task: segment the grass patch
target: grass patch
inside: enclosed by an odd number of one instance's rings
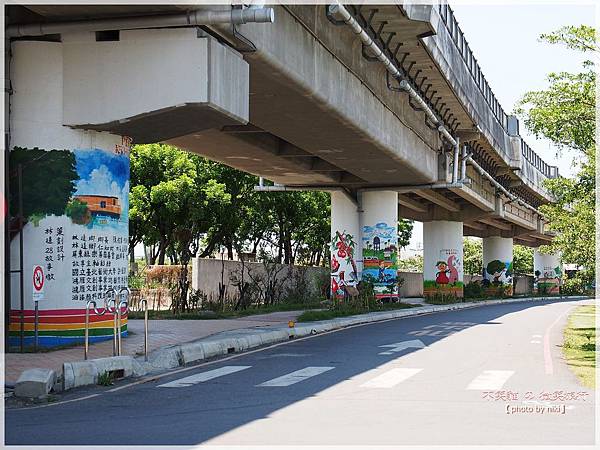
[[[340,306],[332,309],[316,310],[312,310],[304,311],[297,319],[298,322],[308,322],[332,319],[340,317],[343,317],[371,312],[394,310],[410,308],[422,305],[415,305],[403,303],[390,303],[381,305],[376,309],[369,310],[365,308]]]
[[[97,384],[103,386],[110,386],[114,384],[114,377],[112,373],[110,372],[104,372],[98,375],[98,380]]]
[[[567,324],[563,332],[563,352],[568,365],[573,372],[577,375],[583,385],[590,388],[595,388],[595,352],[596,348],[595,305],[585,305],[577,307],[570,315]]]
[[[322,307],[317,301],[310,303],[283,303],[275,305],[259,306],[251,306],[245,310],[229,311],[219,311],[221,312],[199,310],[175,314],[170,310],[160,310],[156,311],[152,310],[148,311],[149,319],[158,320],[203,320],[226,319],[245,317],[253,315],[287,311],[304,310]],[[129,311],[129,319],[144,319],[144,311]]]

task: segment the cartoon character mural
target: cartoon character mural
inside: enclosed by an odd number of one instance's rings
[[[448,284],[450,282],[448,276],[446,275],[450,272],[448,269],[448,264],[444,261],[438,261],[436,264],[436,269],[437,267],[438,271],[436,274],[436,283],[444,285]]]
[[[389,298],[398,297],[397,272],[397,244],[398,240],[396,227],[390,226],[383,221],[372,226],[367,225],[363,226],[363,272],[362,277],[364,281],[373,283],[375,295],[379,298]]]
[[[535,292],[553,295],[560,293],[560,285],[562,277],[562,271],[560,266],[554,267],[548,266],[544,266],[542,274],[539,270],[535,272],[534,287]]]
[[[435,280],[424,280],[424,295],[428,296],[440,292],[448,294],[453,294],[460,297],[463,295],[463,282],[459,280],[462,269],[459,257],[459,253],[457,249],[441,249],[439,259],[435,265]]]
[[[484,269],[484,276],[483,285],[490,294],[495,294],[498,288],[503,288],[506,295],[512,295],[513,287],[513,283],[512,270],[513,266],[512,261],[505,262],[498,260],[493,260],[488,263]]]
[[[331,245],[331,293],[334,298],[344,298],[347,286],[356,287],[358,280],[357,267],[354,259],[355,249],[355,244],[353,236],[345,231],[341,232],[337,231],[332,238]]]

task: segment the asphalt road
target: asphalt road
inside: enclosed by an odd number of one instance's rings
[[[594,392],[581,386],[561,357],[562,330],[569,310],[581,302],[544,302],[490,306],[377,323],[295,341],[184,371],[112,392],[104,390],[95,398],[31,409],[6,410],[6,444],[47,445],[195,445],[199,444],[258,445],[297,444],[379,445],[436,444],[576,445],[594,443]],[[556,391],[576,394],[574,400],[557,395]]]

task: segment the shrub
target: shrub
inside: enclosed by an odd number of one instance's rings
[[[561,287],[561,294],[569,296],[570,295],[583,295],[585,292],[585,283],[582,279],[575,277],[577,278],[571,278],[567,279]]]
[[[482,298],[486,297],[486,293],[485,289],[481,283],[477,281],[467,283],[464,287],[464,298]]]
[[[106,371],[98,375],[98,385],[105,386],[109,386],[113,385],[114,379],[114,374],[111,372]]]
[[[180,275],[181,265],[157,265],[153,266],[147,266],[145,273],[148,285],[159,284],[167,287],[171,287],[177,285]],[[191,267],[188,267],[188,278],[191,278]]]

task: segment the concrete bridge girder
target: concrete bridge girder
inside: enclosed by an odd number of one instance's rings
[[[425,125],[422,113],[413,111],[404,95],[390,92],[386,84],[383,69],[361,57],[360,42],[344,27],[334,27],[326,18],[323,6],[277,7],[277,21],[267,26],[252,24],[239,27],[257,48],[256,52],[242,55],[194,28],[121,31],[118,41],[99,42],[89,33],[65,35],[65,124],[72,127],[130,135],[138,142],[165,141],[235,167],[285,184],[360,187],[381,184],[421,184],[448,181],[449,169],[439,136]],[[480,117],[462,103],[468,81],[458,60],[455,73],[450,73],[430,47],[435,40],[441,58],[456,59],[456,51],[440,26],[436,8],[425,7],[409,10],[387,5],[380,8],[377,20],[387,20],[393,28],[402,28],[394,38],[402,41],[403,51],[412,52],[416,69],[427,82],[450,84],[443,99],[461,119],[460,136],[472,142],[491,141],[501,150],[497,157],[516,153],[514,139],[502,143],[484,130],[474,131],[470,115]],[[466,170],[472,184],[443,191],[425,189],[407,197],[402,208],[408,208],[414,217],[467,217],[470,209],[483,216],[496,215],[501,221],[536,230],[535,216],[514,205],[503,207],[490,184],[470,167]],[[187,78],[178,86],[179,78],[166,78],[151,50],[182,66]],[[499,171],[517,181],[510,165]],[[98,98],[97,92],[108,93]]]
[[[97,41],[94,33],[84,32],[63,35],[63,47],[65,75],[63,90],[64,103],[63,122],[66,126],[88,130],[105,131],[129,136],[139,143],[155,142],[208,129],[247,123],[249,115],[248,101],[249,67],[240,55],[193,28],[138,30],[121,31],[117,41]]]

